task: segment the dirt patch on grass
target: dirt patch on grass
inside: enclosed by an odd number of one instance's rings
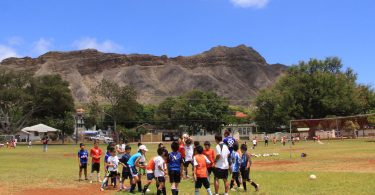
[[[269,166],[280,165],[284,165],[295,164],[299,162],[291,161],[279,160],[281,161],[255,161],[254,164],[256,166],[262,167],[263,166]]]
[[[63,154],[64,157],[77,157],[77,155],[69,153],[67,154]]]
[[[111,194],[117,191],[117,189],[110,188],[107,190],[103,192],[100,191],[99,186],[100,185],[84,185],[86,186],[82,186],[75,188],[45,188],[27,189],[20,192],[16,193],[16,195],[22,195],[26,194],[31,195],[68,195],[66,194],[73,195],[83,195],[102,194]]]
[[[371,164],[375,165],[375,160],[369,160],[369,164]]]

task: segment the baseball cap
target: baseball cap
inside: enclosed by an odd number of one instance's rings
[[[85,145],[84,143],[80,143],[80,147],[82,146],[86,146]]]
[[[141,150],[148,151],[147,147],[144,145],[142,145],[138,148]]]

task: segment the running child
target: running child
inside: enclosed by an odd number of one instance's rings
[[[141,181],[138,174],[137,167],[140,168],[145,168],[145,166],[140,164],[139,162],[141,158],[142,155],[146,155],[145,154],[148,150],[146,146],[144,145],[140,145],[139,147],[139,151],[135,154],[132,155],[128,161],[129,169],[130,167],[130,172],[132,176],[132,184],[130,189],[130,193],[134,193],[134,191],[137,183],[138,185],[138,191],[141,192],[142,190],[141,185]]]
[[[97,172],[97,180],[98,182],[102,182],[100,178],[100,159],[102,155],[102,149],[100,149],[97,142],[95,140],[94,145],[94,146],[90,151],[90,155],[92,158],[92,164],[90,176],[90,183],[94,183],[93,182],[92,176],[95,171]]]
[[[143,190],[142,191],[142,195],[143,195],[147,192],[151,190],[148,189],[149,185],[151,185],[153,179],[155,179],[154,171],[155,167],[155,163],[154,159],[157,157],[155,157],[151,159],[148,163],[146,167],[146,170],[147,182],[144,186]]]
[[[232,178],[230,184],[230,189],[233,191],[237,191],[233,188],[234,184],[234,180],[236,182],[237,186],[237,188],[240,188],[239,174],[240,168],[241,158],[239,153],[238,152],[239,146],[236,142],[233,146],[233,151],[231,155],[231,166]]]
[[[256,191],[259,191],[259,185],[250,179],[250,172],[251,160],[250,155],[247,151],[247,146],[246,144],[242,144],[241,147],[241,153],[242,153],[240,169],[243,185],[245,191],[247,191],[247,189],[246,182],[250,182],[250,184],[254,187]]]
[[[128,179],[130,180],[130,184],[131,186],[132,179],[131,172],[130,174],[130,169],[127,163],[131,156],[130,154],[131,152],[131,147],[128,145],[126,145],[125,148],[125,152],[120,160],[120,162],[123,166],[122,175],[120,182],[120,191],[125,189],[124,184],[125,180]]]
[[[116,157],[116,152],[115,148],[111,147],[109,153],[110,151],[111,156],[107,158],[107,165],[108,172],[105,176],[104,181],[103,179],[102,184],[100,190],[103,191],[104,191],[105,186],[108,180],[108,178],[117,177],[115,178],[119,180],[120,174],[118,171],[119,160],[117,156]]]
[[[82,178],[82,170],[84,170],[85,180],[88,180],[87,175],[88,156],[88,153],[86,149],[85,151],[85,145],[82,143],[80,143],[80,150],[78,151],[78,155],[79,171],[79,181],[82,181],[81,176]]]
[[[194,156],[194,171],[195,191],[195,195],[199,195],[199,191],[202,186],[202,185],[206,188],[208,195],[212,195],[211,189],[210,188],[210,184],[208,179],[207,170],[207,165],[212,163],[210,161],[203,153],[203,148],[202,146],[198,146],[196,147],[197,155]]]
[[[168,162],[168,172],[171,185],[171,189],[172,195],[178,195],[179,189],[178,191],[178,186],[181,180],[182,170],[183,161],[182,156],[180,152],[178,152],[179,148],[179,143],[175,141],[171,144],[172,153],[169,153]]]
[[[209,141],[205,141],[207,142],[204,142],[204,145],[205,149],[203,150],[203,154],[208,158],[211,163],[207,165],[208,176],[208,180],[213,172],[214,174],[214,163],[216,155],[214,150],[210,148],[211,146],[210,142]]]

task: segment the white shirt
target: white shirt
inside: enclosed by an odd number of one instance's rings
[[[116,171],[118,170],[118,166],[119,160],[117,156],[110,156],[107,161],[108,163],[109,164],[116,165],[112,167],[113,166],[109,166],[108,168],[108,171]]]
[[[124,144],[120,144],[122,145],[119,144],[115,146],[117,147],[116,148],[123,152],[125,152],[125,149],[126,145]],[[125,153],[118,153],[117,156],[120,160],[124,154]],[[117,150],[116,152],[118,152]]]
[[[257,140],[255,139],[252,141],[254,146],[255,145],[257,144]]]
[[[143,153],[139,160],[140,163],[142,163],[146,162],[145,154],[144,156]]]
[[[189,145],[191,146],[184,146],[185,150],[185,161],[193,161],[194,150],[193,145]]]
[[[164,165],[165,162],[164,159],[160,156],[156,157],[154,160],[155,166],[154,173],[155,177],[164,177],[165,175],[165,174],[162,169],[159,169],[159,166],[164,169],[165,168]]]
[[[215,167],[221,169],[229,169],[228,156],[229,158],[230,152],[227,146],[222,142],[221,143],[217,145],[216,148],[216,156],[219,155],[220,155],[220,157],[218,161],[216,161]],[[224,147],[221,148],[220,144]]]

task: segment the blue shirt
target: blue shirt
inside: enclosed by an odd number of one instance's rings
[[[232,168],[232,172],[239,172],[240,165],[241,161],[241,158],[238,152],[233,152],[231,155]]]
[[[233,137],[226,137],[225,139],[224,137],[223,143],[227,145],[230,152],[231,154],[233,150],[233,146],[236,141]]]
[[[180,171],[182,161],[182,157],[180,152],[171,152],[170,154],[169,152],[169,156],[168,165],[170,166],[168,166],[170,171]]]
[[[131,156],[129,155],[131,154],[124,154],[120,160],[120,162],[121,162],[126,165],[127,165],[127,163],[129,160]],[[128,166],[127,167],[123,167],[123,172],[130,172],[130,170]]]
[[[131,156],[127,163],[129,166],[135,166],[135,164],[136,160],[142,156],[143,155],[139,152],[137,152],[137,153]]]
[[[250,159],[248,159],[247,154],[248,153],[244,153],[243,155],[242,153],[241,164],[241,168],[246,168],[247,166],[247,164]]]
[[[105,154],[104,161],[106,164],[108,162],[108,158],[112,155],[108,152]]]
[[[83,164],[87,164],[88,160],[88,154],[87,150],[79,150],[78,152],[78,156],[80,160],[80,163]]]

